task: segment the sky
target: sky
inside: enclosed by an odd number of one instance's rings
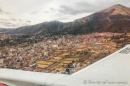
[[[71,22],[75,20],[76,19],[84,17],[89,15],[93,13],[104,9],[114,5],[119,4],[129,7],[130,7],[130,1],[128,0],[0,0],[0,28],[16,28],[21,26],[32,25],[44,22],[54,21],[55,20],[63,22]]]

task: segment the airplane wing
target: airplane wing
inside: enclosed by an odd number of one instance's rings
[[[0,83],[5,84],[8,86],[130,86],[130,45],[128,45],[114,53],[87,67],[73,74],[69,75],[59,74],[43,73],[27,71],[10,69],[0,69]],[[2,85],[0,85],[0,86],[4,86]]]

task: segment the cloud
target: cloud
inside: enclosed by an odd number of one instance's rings
[[[52,8],[51,8],[48,10],[43,12],[46,13],[53,13],[57,11],[56,9]]]
[[[11,13],[9,12],[3,12],[6,13],[4,14],[11,15]]]
[[[17,20],[13,18],[13,19],[10,20],[15,21]]]
[[[62,17],[58,17],[55,19],[61,21],[69,19],[70,16],[60,16]]]
[[[61,13],[73,15],[77,15],[78,14],[87,12],[88,13],[95,11],[95,5],[91,4],[86,1],[79,1],[81,2],[77,2],[72,5],[66,6],[68,5],[61,5],[59,10],[57,10]]]
[[[0,13],[3,13],[3,11],[0,7]]]
[[[58,10],[60,14],[61,13],[66,14],[75,15],[83,13],[89,13],[99,11],[104,9],[113,5],[118,4],[127,5],[125,4],[129,5],[130,5],[130,3],[128,4],[128,0],[121,0],[123,1],[115,0],[108,0],[110,1],[97,0],[99,1],[95,0],[89,1],[85,0],[81,0],[83,1],[76,2],[70,5],[60,5]]]
[[[26,21],[27,23],[31,23],[31,21]]]
[[[16,18],[8,19],[0,18],[0,27],[7,28],[14,28],[22,26],[28,25],[29,22],[31,22],[31,21],[27,21],[25,22],[20,19],[14,19]]]
[[[36,14],[40,11],[35,11],[30,14]]]
[[[13,24],[7,21],[0,21],[0,24],[5,27],[14,27],[16,25],[14,24]]]
[[[3,12],[1,8],[0,7],[0,12]]]
[[[19,19],[17,19],[21,22],[23,20]]]
[[[56,11],[56,9],[52,8],[49,9],[52,11]]]
[[[44,13],[51,13],[48,11],[44,11]]]
[[[4,12],[0,7],[0,14],[5,14],[10,15],[12,13],[8,12]]]
[[[68,14],[72,14],[73,16],[76,12],[77,14],[77,10],[76,10],[69,6],[63,5],[61,5],[59,11],[61,13]]]
[[[24,22],[17,23],[19,22],[15,23],[8,21],[0,21],[0,26],[2,26],[4,28],[16,28],[21,26],[25,26],[29,24],[27,23],[22,23]]]

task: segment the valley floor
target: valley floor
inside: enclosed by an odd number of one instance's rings
[[[37,38],[33,36],[34,37],[27,38],[23,40],[29,40],[29,41],[23,42],[19,44],[18,42],[17,45],[9,45],[9,44],[13,43],[15,44],[16,42],[12,36],[4,34],[1,34],[0,37],[0,47],[1,45],[0,52],[0,63],[1,63],[0,67],[3,68],[19,69],[21,70],[34,71],[39,72],[54,73],[71,74],[90,65],[95,62],[114,52],[125,45],[130,43],[130,37],[129,33],[113,33],[108,32],[104,33],[96,33],[85,35],[66,35],[62,36],[44,37],[43,38],[41,37]],[[30,41],[30,40],[35,40],[34,42]],[[42,41],[37,41],[37,40],[41,40]],[[4,43],[5,45],[1,44]],[[7,40],[8,38],[8,42]]]

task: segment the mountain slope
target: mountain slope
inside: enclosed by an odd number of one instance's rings
[[[38,34],[44,34],[42,35],[49,34],[63,34],[67,33],[72,34],[83,34],[95,32],[122,32],[126,31],[130,32],[130,8],[123,6],[119,4],[111,7],[95,13],[86,17],[81,18],[76,20],[72,22],[64,23],[56,21],[46,22],[39,24],[30,26],[26,26],[18,28],[8,33],[17,34],[31,34],[29,35]]]
[[[7,33],[16,34],[26,34],[30,35],[37,34],[43,34],[54,33],[56,31],[63,30],[60,28],[64,28],[62,27],[66,24],[58,21],[52,21],[50,22],[46,22],[34,25],[21,27],[15,29]]]
[[[77,24],[75,23],[74,22],[77,22],[79,24],[80,28],[78,28],[79,32],[85,32],[83,33],[92,32],[124,32],[124,30],[129,31],[130,33],[130,9],[124,6],[120,5],[115,5],[111,7],[101,11],[95,13],[91,15],[77,20],[73,22],[74,24],[70,25],[72,26],[76,26]]]
[[[0,28],[0,33],[4,33],[12,31],[14,29],[8,28]]]

